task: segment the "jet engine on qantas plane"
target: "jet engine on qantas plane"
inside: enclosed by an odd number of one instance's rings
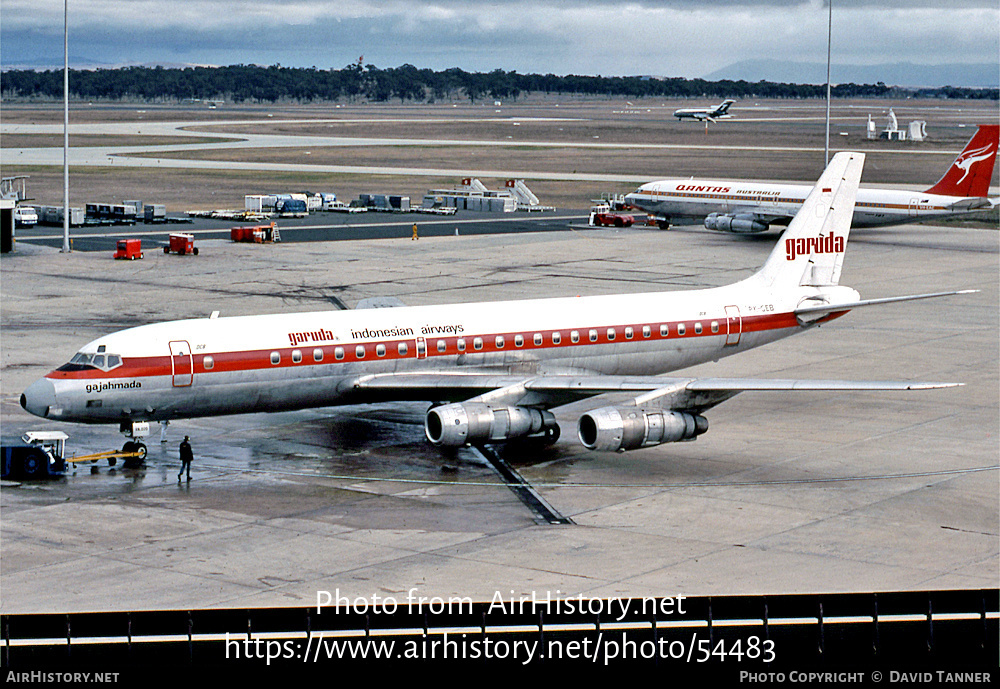
[[[578,425],[579,439],[585,447],[591,450],[620,452],[672,442],[691,440],[708,430],[708,420],[699,415],[674,411],[644,411],[636,407],[603,407],[581,415]]]
[[[519,406],[493,406],[483,403],[466,402],[450,404],[432,408],[428,411],[425,422],[426,436],[431,443],[438,446],[457,447],[479,442],[495,442],[542,434],[553,442],[558,439],[559,429],[553,414],[549,411]]]
[[[764,232],[769,229],[769,224],[761,221],[752,215],[738,215],[734,216],[725,214],[711,213],[705,218],[704,223],[706,228],[712,230],[739,233],[755,233]]]

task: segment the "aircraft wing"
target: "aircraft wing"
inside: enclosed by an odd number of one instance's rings
[[[758,202],[748,203],[733,203],[727,213],[729,215],[751,215],[763,222],[771,223],[780,220],[789,221],[794,217],[794,213],[773,211],[762,208]],[[704,217],[704,212],[699,215]]]
[[[636,406],[651,405],[661,409],[692,411],[703,411],[741,392],[752,391],[901,391],[956,387],[957,383],[914,381],[872,381],[784,379],[702,378],[650,376],[579,375],[569,374],[532,376],[504,373],[443,371],[438,373],[426,372],[362,375],[344,384],[361,397],[378,400],[399,399],[446,401],[474,401],[500,405],[518,405],[549,409],[598,395],[612,393],[639,393],[634,401]]]

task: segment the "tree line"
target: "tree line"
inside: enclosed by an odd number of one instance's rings
[[[530,93],[637,98],[825,98],[826,85],[674,78],[523,74],[499,69],[486,73],[467,72],[457,68],[436,71],[407,65],[384,69],[358,63],[338,70],[247,65],[172,68],[136,66],[110,69],[69,70],[70,97],[87,100],[181,101],[191,99],[257,103],[331,101],[413,102],[511,100]],[[999,100],[1000,90],[953,87],[906,89],[878,84],[837,84],[830,89],[835,98],[916,97]],[[63,98],[63,70],[7,70],[0,75],[0,90],[4,98]]]

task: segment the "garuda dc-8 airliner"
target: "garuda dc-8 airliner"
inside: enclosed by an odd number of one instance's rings
[[[425,415],[425,434],[430,443],[444,448],[530,437],[555,441],[560,433],[552,408],[605,393],[629,391],[637,396],[629,402],[593,408],[578,417],[578,441],[593,451],[624,451],[695,438],[707,430],[706,410],[741,392],[753,390],[900,390],[941,387],[949,383],[827,380],[781,380],[665,377],[661,374],[740,353],[810,329],[862,306],[938,295],[918,295],[869,300],[839,283],[864,156],[855,152],[837,154],[761,269],[750,277],[732,285],[703,290],[199,319],[150,324],[110,334],[84,345],[70,361],[24,390],[20,404],[31,413],[50,420],[128,425],[137,422],[402,400],[437,402]]]
[[[799,210],[812,188],[803,185],[692,179],[654,180],[624,197],[628,205],[652,215],[662,229],[691,218],[703,223],[707,229],[743,234],[765,232],[773,226],[786,226]],[[1000,125],[981,125],[976,133],[939,181],[924,192],[867,188],[858,190],[852,227],[878,227],[933,220],[991,209],[997,202],[988,198],[1000,136]]]

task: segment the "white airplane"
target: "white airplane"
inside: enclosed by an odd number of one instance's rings
[[[714,122],[720,119],[725,119],[732,118],[732,115],[728,114],[728,110],[735,100],[731,99],[726,99],[717,106],[706,108],[696,108],[678,109],[672,115],[680,120],[687,119],[694,119],[700,121],[706,121]]]
[[[654,216],[661,228],[666,229],[676,220],[693,218],[703,220],[707,229],[737,233],[757,233],[767,231],[773,225],[786,225],[801,208],[812,187],[804,185],[711,181],[691,179],[672,179],[647,183],[624,198],[628,205]],[[932,220],[988,209],[997,203],[987,198],[997,153],[1000,125],[982,125],[937,184],[923,192],[882,189],[858,189],[852,227],[876,227]]]
[[[24,409],[46,419],[87,423],[120,423],[125,431],[132,423],[399,400],[445,402],[426,412],[425,435],[432,444],[448,448],[534,436],[554,442],[560,434],[552,408],[603,393],[628,392],[639,394],[631,402],[591,409],[579,417],[578,438],[590,450],[621,451],[696,438],[708,428],[704,412],[738,393],[750,390],[904,390],[945,387],[948,383],[663,377],[656,375],[740,353],[807,330],[862,306],[942,295],[920,295],[863,301],[855,290],[839,285],[854,198],[863,166],[863,154],[837,154],[779,243],[758,273],[733,285],[703,290],[410,307],[381,308],[173,321],[146,325],[110,334],[86,344],[69,362],[28,387],[19,400]]]

